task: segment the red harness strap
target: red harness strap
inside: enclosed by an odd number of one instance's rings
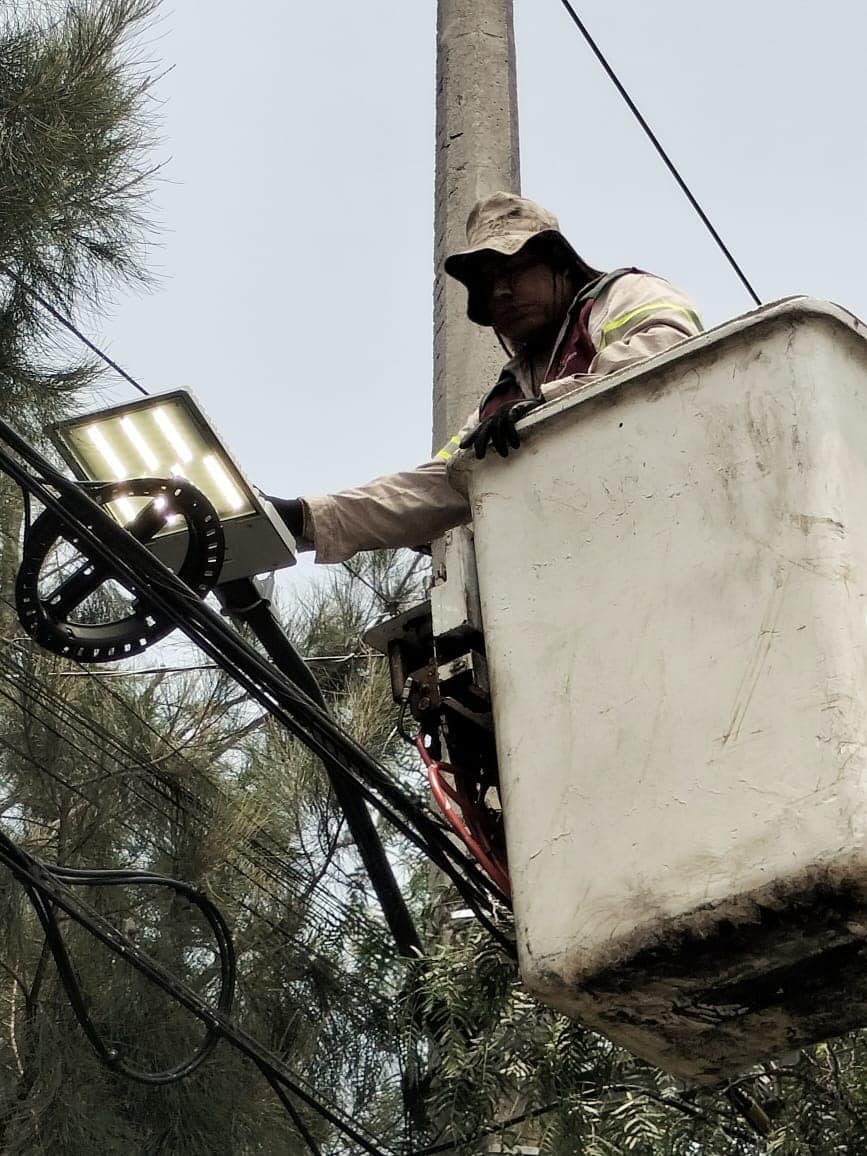
[[[585,287],[572,304],[570,311],[571,320],[551,360],[550,368],[545,379],[545,383],[573,375],[587,373],[597,351],[589,333],[589,319],[593,306],[602,292],[623,275],[642,272],[635,268],[622,268],[602,275]],[[507,366],[491,390],[482,398],[479,408],[479,421],[487,419],[503,405],[516,401],[523,400],[525,396],[512,370]]]
[[[551,361],[551,366],[546,378],[546,383],[568,376],[587,373],[597,352],[589,333],[589,319],[593,306],[603,291],[625,274],[642,272],[632,267],[618,269],[600,276],[583,290],[571,307],[573,319]]]
[[[587,373],[596,353],[589,331],[589,315],[596,301],[595,297],[584,302],[566,333],[556,353],[546,378],[546,383],[571,375]]]

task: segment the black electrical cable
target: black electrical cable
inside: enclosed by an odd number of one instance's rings
[[[525,1122],[553,1112],[563,1105],[557,1101],[521,1113],[478,1132],[470,1139],[442,1142],[417,1150],[412,1156],[441,1156],[475,1144]],[[660,1093],[637,1084],[606,1084],[605,1093],[622,1093],[627,1097],[639,1098],[643,1096],[661,1105],[672,1109],[692,1118],[704,1117],[707,1113],[703,1108],[690,1104],[680,1097]],[[721,1122],[721,1128],[733,1140],[752,1142],[754,1137],[740,1128],[732,1128]],[[573,1090],[580,1088],[589,1092],[599,1092],[598,1083],[573,1084]],[[717,1111],[716,1115],[722,1118],[723,1112]]]
[[[325,965],[334,972],[335,979],[345,984],[348,976],[331,960],[312,949],[309,944],[301,942],[286,934],[285,929],[263,914],[258,909],[251,907],[243,901],[236,900],[239,906],[243,908],[258,919],[261,919],[286,942],[294,945],[296,949],[306,950],[316,959],[319,966]],[[385,1014],[389,1010],[384,1000],[380,1000],[366,987],[356,982],[355,986],[361,988],[365,996],[375,1005],[379,1006],[381,1014]],[[73,785],[55,775],[54,777],[69,787]],[[30,760],[36,766],[43,771],[47,771],[46,767]],[[354,1015],[354,1008],[350,1008],[348,1015],[351,1020]],[[316,1017],[321,1016],[321,1011],[317,1010]],[[4,746],[8,745],[5,741],[0,740]],[[14,752],[23,755],[21,751]],[[364,1024],[362,1019],[359,1024]]]
[[[734,271],[756,306],[761,306],[762,302],[747,277],[662,145],[657,136],[626,89],[569,0],[560,0],[585,41],[652,144],[656,151]]]
[[[471,1138],[452,1141],[445,1141],[417,1150],[412,1156],[438,1156],[442,1154],[455,1152],[472,1144],[477,1144],[481,1141],[506,1131],[522,1123],[539,1118],[554,1111],[560,1106],[559,1101],[537,1108],[528,1110],[502,1121],[498,1121],[495,1125],[476,1132]]]
[[[99,887],[125,885],[165,887],[182,896],[202,913],[214,934],[220,964],[220,985],[216,1007],[228,1017],[232,1010],[236,980],[236,960],[230,932],[220,912],[203,893],[189,884],[157,873],[131,870],[95,870],[46,865],[33,856],[25,855],[4,832],[0,832],[0,859],[22,883],[41,923],[67,997],[78,1021],[100,1062],[113,1071],[136,1082],[151,1086],[163,1086],[177,1082],[193,1073],[211,1053],[222,1036],[214,1025],[207,1026],[203,1041],[193,1055],[171,1069],[160,1072],[146,1072],[128,1065],[115,1049],[106,1045],[89,1014],[86,1001],[65,946],[51,903],[45,900],[41,885],[33,882],[28,867],[37,863],[43,876],[52,876],[69,886]]]
[[[30,764],[63,787],[77,795],[87,803],[91,802],[80,786],[65,778],[30,752],[23,750],[15,745],[7,735],[0,735],[0,745],[19,758]],[[6,691],[0,689],[0,697],[11,703],[26,716],[36,721],[50,733],[54,735],[87,761],[91,760],[92,754],[84,749],[50,724],[41,716]],[[140,833],[121,817],[121,824],[139,839]],[[0,679],[18,687],[0,667]],[[151,839],[155,848],[165,855],[170,853],[168,849],[159,846]],[[159,812],[166,818],[165,812]]]
[[[150,396],[148,391],[114,360],[97,346],[78,328],[31,285],[0,261],[0,271],[34,299],[51,317],[72,334],[107,365],[114,370],[140,393],[145,396]]]
[[[366,806],[353,785],[333,769],[329,760],[324,765],[333,790],[386,921],[401,955],[413,959],[423,954],[422,943],[385,852],[378,832]],[[325,698],[315,678],[272,613],[268,600],[262,597],[252,578],[245,578],[223,584],[216,593],[226,613],[249,626],[277,668],[289,678],[322,712],[329,713]]]
[[[174,1083],[195,1071],[219,1042],[219,1034],[208,1028],[203,1042],[192,1057],[168,1071],[150,1073],[129,1067],[115,1051],[105,1045],[88,1012],[86,1002],[64,943],[50,902],[46,901],[38,884],[33,882],[28,870],[29,865],[37,864],[44,876],[51,876],[71,886],[89,886],[140,885],[166,887],[180,894],[201,911],[214,933],[220,964],[220,986],[217,1007],[227,1015],[232,1009],[236,979],[236,962],[230,932],[218,909],[204,894],[189,884],[158,873],[135,870],[88,870],[55,865],[51,867],[22,851],[4,832],[0,831],[0,860],[22,882],[40,921],[74,1013],[100,1061],[113,1070],[138,1082],[158,1086]]]
[[[76,785],[30,753],[19,748],[6,735],[0,735],[0,746],[32,766],[66,789],[77,795],[86,802],[90,802],[87,795]],[[21,710],[21,703],[0,689],[0,698],[5,699]],[[139,839],[140,833],[121,817],[120,822],[131,833]],[[25,710],[24,713],[42,723],[41,717]],[[164,848],[157,848],[167,854],[168,850]]]
[[[87,872],[82,874],[88,876],[86,880],[83,881],[88,883],[89,879],[90,873]],[[110,872],[105,874],[107,875],[116,874],[118,873],[114,873]],[[126,876],[123,881],[125,882],[126,880]],[[69,786],[73,786],[72,784],[68,784]],[[118,880],[119,883],[122,880]],[[255,912],[253,912],[257,914],[259,913]],[[65,781],[67,780],[63,780],[61,781]]]
[[[307,1127],[288,1095],[266,1066],[257,1063],[258,1068],[289,1115],[295,1127],[306,1143],[313,1156],[321,1156],[321,1149],[310,1131]]]
[[[207,818],[210,814],[208,806],[201,797],[186,789],[174,777],[162,775],[153,765],[152,757],[143,756],[121,743],[114,733],[78,712],[79,724],[73,725],[64,715],[76,718],[75,708],[70,704],[51,695],[39,681],[29,680],[30,694],[53,719],[71,726],[82,738],[88,730],[100,740],[101,746],[115,749],[134,766],[150,772],[155,781],[149,784],[160,796],[175,805],[177,800],[169,797],[168,790],[177,793]],[[263,860],[262,855],[277,863],[277,870],[305,883],[305,877],[290,862],[262,844],[261,839],[253,839],[251,862],[276,882],[283,882]],[[133,710],[125,699],[112,689],[100,685],[100,690],[126,709],[136,721],[140,723],[169,748],[169,752],[197,775],[198,769],[179,748],[173,746],[151,722]],[[329,896],[334,913],[328,913],[322,899],[313,896],[313,907],[322,907],[320,916],[342,930],[347,918],[356,924],[359,932],[366,933],[372,928],[357,912]],[[57,737],[69,742],[57,729],[40,719]],[[0,653],[0,678],[4,677],[4,664],[8,674],[9,668]],[[21,671],[12,666],[13,677],[26,678]],[[0,600],[14,610],[14,604],[0,594]],[[80,746],[73,745],[77,752],[89,758]],[[81,674],[93,676],[93,671],[82,668]],[[26,713],[30,713],[23,703],[15,703]],[[189,814],[189,808],[180,803],[183,814]],[[274,899],[278,897],[272,892],[268,892]]]
[[[284,857],[280,856],[275,849],[266,847],[263,841],[263,831],[249,840],[251,845],[249,859],[260,869],[267,873],[274,882],[283,882],[270,863],[277,862],[276,871],[294,878],[300,883],[306,883],[306,877]],[[335,928],[342,931],[347,921],[358,931],[363,934],[369,933],[374,925],[364,919],[359,911],[340,903],[330,895],[326,904],[324,897],[315,895],[311,896],[312,906],[319,909],[320,916]],[[132,716],[169,747],[170,751],[195,773],[197,769],[178,748],[172,746],[161,732],[149,721],[133,711]],[[189,805],[194,807],[208,817],[210,813],[206,802],[193,792],[185,791],[182,795]],[[131,710],[129,703],[112,688],[100,686],[101,690],[126,709]],[[93,676],[95,672],[83,669],[81,673]],[[110,736],[106,736],[107,742],[116,741]],[[159,772],[151,771],[159,779]],[[181,807],[188,814],[188,808]],[[329,903],[333,910],[328,910]],[[245,848],[238,849],[246,852]]]
[[[48,776],[61,786],[77,795],[87,803],[89,799],[80,786],[65,778],[33,754],[18,747],[6,735],[0,735],[0,746]],[[275,931],[281,934],[285,941],[316,955],[319,962],[330,968],[343,979],[347,979],[346,972],[326,956],[319,954],[306,943],[292,936],[257,909],[239,900],[239,905],[245,908],[250,914],[262,919]],[[1,689],[0,696],[8,701],[82,756],[87,762],[92,758],[92,754],[70,740],[41,716]],[[236,867],[238,874],[277,903],[287,907],[287,900],[263,887],[260,881],[247,874],[242,868]],[[149,834],[146,839],[157,853],[166,856],[171,854],[171,849],[159,843]],[[169,814],[136,792],[136,797],[150,806],[163,818],[168,819]],[[141,838],[141,833],[122,817],[120,822],[137,838]],[[340,928],[340,914],[335,910],[333,928]],[[327,922],[331,919],[331,915],[316,912],[317,916]],[[365,995],[375,1000],[377,994],[364,987]],[[9,678],[0,670],[0,679]],[[385,1010],[386,1002],[382,1000],[380,1006]],[[167,799],[166,795],[160,794],[161,798]]]
[[[287,942],[295,944],[296,948],[309,952],[334,973],[336,979],[345,984],[349,977],[334,961],[320,953],[303,940],[287,934],[285,929],[248,904],[242,902],[241,906],[251,914],[261,918]],[[5,736],[0,736],[0,744],[8,749],[18,757],[24,759],[87,801],[87,797],[75,784],[64,778],[29,753],[18,748]],[[378,995],[356,978],[353,985],[363,991],[366,999],[386,1011],[387,1004],[379,999]],[[48,729],[63,741],[70,741],[58,731],[22,703],[10,698],[14,704],[43,725],[48,725]],[[241,868],[237,867],[238,873],[258,889],[262,889],[261,883],[250,876]],[[265,888],[265,892],[275,901],[285,905],[287,900]],[[74,748],[87,762],[93,755],[73,743]],[[153,845],[164,855],[170,854],[168,848]],[[121,823],[137,835],[136,831],[122,818]],[[9,697],[1,689],[0,696]],[[0,666],[0,678],[4,677]],[[334,927],[338,928],[340,924],[335,922]],[[159,811],[166,817],[166,812]]]

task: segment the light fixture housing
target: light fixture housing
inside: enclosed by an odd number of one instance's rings
[[[224,582],[293,565],[296,559],[295,541],[270,502],[261,496],[235,462],[194,396],[188,390],[174,390],[51,425],[48,434],[76,476],[83,481],[123,481],[141,477],[183,477],[207,496],[219,514],[225,536],[226,555],[219,581]],[[172,567],[183,557],[185,534],[169,525],[149,543],[153,554]],[[130,521],[148,499],[124,498],[105,507],[122,525]]]

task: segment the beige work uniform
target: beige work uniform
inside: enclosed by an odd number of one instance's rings
[[[479,423],[476,411],[445,449],[419,467],[381,477],[361,486],[333,494],[301,498],[304,506],[304,538],[315,546],[317,563],[339,563],[359,551],[384,547],[415,546],[430,542],[450,528],[471,520],[467,499],[450,485],[447,467],[459,441]],[[536,388],[535,380],[545,380],[545,373],[534,373],[534,367],[519,355],[509,363],[526,397],[552,400],[580,388],[603,376],[664,351],[703,330],[694,303],[665,280],[650,274],[632,273],[623,275],[602,291],[589,313],[588,330],[596,353],[587,373],[552,381]],[[559,335],[551,354],[558,348],[563,335]]]

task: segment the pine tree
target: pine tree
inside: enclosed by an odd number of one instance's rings
[[[22,635],[9,600],[19,557],[22,505],[19,493],[4,479],[0,520],[0,749],[3,829],[42,860],[71,866],[148,868],[198,883],[219,902],[235,931],[239,973],[238,1020],[289,1063],[313,1092],[385,1138],[400,1128],[400,1059],[393,1008],[400,972],[317,763],[259,712],[220,671],[126,673],[79,668],[40,652]],[[5,416],[36,442],[47,423],[82,405],[95,369],[70,348],[31,291],[68,314],[97,309],[106,284],[144,278],[139,259],[148,182],[153,170],[145,99],[153,79],[139,65],[130,40],[156,10],[151,0],[94,0],[7,8],[0,25],[0,378]],[[188,1081],[157,1090],[131,1083],[100,1066],[70,1011],[41,929],[18,883],[0,874],[0,1016],[0,1150],[11,1153],[306,1152],[296,1127],[259,1072],[224,1043]],[[147,1071],[171,1066],[191,1053],[202,1033],[198,1023],[63,917],[59,922],[97,1029],[128,1063]],[[310,654],[352,656],[323,664],[325,690],[343,718],[387,755],[396,742],[386,719],[385,670],[359,642],[364,584],[345,576],[294,624],[298,642]],[[164,889],[131,886],[87,891],[86,898],[188,983],[212,996],[217,981],[212,940],[195,911]],[[323,1143],[334,1133],[315,1113],[301,1110],[307,1128]]]
[[[45,423],[71,403],[69,394],[92,378],[91,366],[57,357],[60,332],[33,296],[7,275],[15,274],[53,305],[67,311],[97,307],[102,293],[113,284],[147,280],[141,260],[146,226],[144,210],[156,166],[152,160],[153,128],[146,98],[154,79],[138,60],[134,39],[149,26],[158,0],[69,0],[62,4],[5,4],[0,24],[0,263],[3,267],[0,321],[0,376],[5,404],[28,433],[38,437]]]

